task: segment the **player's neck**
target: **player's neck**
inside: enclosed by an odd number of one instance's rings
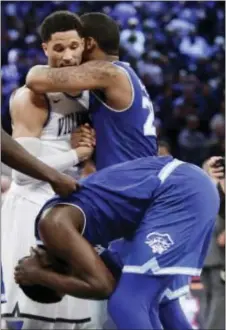
[[[111,61],[109,62],[117,61],[119,60],[119,56],[115,55],[110,55],[105,53],[101,51],[97,52],[96,52],[94,58],[92,58],[96,60]]]

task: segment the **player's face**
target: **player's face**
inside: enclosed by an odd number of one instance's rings
[[[41,44],[45,53],[48,58],[48,64],[52,67],[79,66],[82,60],[82,56],[84,48],[84,39],[79,36],[76,30],[72,30],[70,31],[53,33],[49,42]]]

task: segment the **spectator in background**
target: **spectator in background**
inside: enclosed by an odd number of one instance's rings
[[[210,125],[211,132],[210,134],[210,138],[208,142],[209,154],[209,156],[215,155],[224,156],[225,152],[225,120],[224,115],[221,114],[223,113],[217,113],[211,120],[209,125]],[[224,105],[223,103],[221,107],[223,111],[224,109]]]
[[[204,160],[206,156],[206,146],[207,140],[203,133],[199,130],[199,119],[197,116],[193,115],[189,115],[186,119],[186,127],[181,131],[179,135],[178,140],[180,151],[180,158],[184,161],[191,162],[197,165],[201,165]]]
[[[224,97],[224,2],[161,2],[157,1],[125,2],[61,1],[35,2],[3,2],[2,7],[2,41],[2,66],[3,70],[2,87],[3,96],[2,101],[2,124],[10,134],[8,111],[9,94],[19,85],[23,85],[26,72],[32,66],[38,63],[45,64],[45,58],[39,51],[40,42],[36,29],[44,17],[55,10],[61,10],[68,9],[80,14],[93,11],[102,11],[112,16],[119,23],[121,30],[121,59],[128,62],[139,74],[145,84],[154,104],[160,108],[158,115],[162,122],[162,126],[175,156],[179,156],[178,149],[178,135],[184,126],[186,116],[192,114],[197,115],[200,120],[200,131],[207,136],[211,135],[209,155],[217,154],[214,149],[222,150],[223,145],[222,138],[215,143],[209,126],[209,122],[215,114],[219,112],[219,106]]]
[[[192,29],[188,35],[184,37],[183,38],[179,47],[181,54],[182,54],[186,55],[192,59],[208,58],[209,57],[211,52],[211,48],[208,44],[206,40],[202,37],[196,34],[198,32],[193,29]]]
[[[131,57],[132,55],[132,51],[137,54],[138,58],[144,53],[145,47],[144,49],[145,38],[144,33],[138,28],[139,24],[139,20],[135,17],[131,17],[133,18],[129,18],[127,24],[128,28],[124,30],[122,30],[120,37],[120,43],[125,49],[129,48],[131,51]],[[134,40],[134,42],[130,41]]]
[[[216,167],[216,162],[222,157],[212,157],[205,162],[203,167],[219,187],[221,198],[221,203],[219,215],[216,221],[216,225],[209,249],[208,253],[202,273],[201,279],[204,285],[204,293],[201,302],[201,312],[203,328],[209,330],[213,329],[220,330],[225,329],[225,284],[223,283],[221,274],[225,267],[225,195],[220,185],[224,180],[222,182],[222,171],[221,167]]]

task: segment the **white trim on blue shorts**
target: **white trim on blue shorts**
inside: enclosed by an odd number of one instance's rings
[[[184,163],[184,162],[181,161],[177,159],[174,159],[174,160],[170,162],[162,168],[158,175],[158,176],[162,183],[166,182],[165,181],[174,170],[180,165]]]
[[[184,275],[199,276],[201,273],[202,269],[195,268],[189,267],[169,267],[161,268],[158,263],[157,259],[154,257],[141,266],[133,265],[135,266],[129,265],[125,265],[123,268],[122,272],[125,273],[129,273],[144,274],[150,271],[154,275],[176,275],[176,274],[180,275],[180,274]]]
[[[169,300],[173,300],[178,298],[189,293],[190,291],[190,289],[189,285],[184,285],[186,286],[181,287],[174,291],[173,291],[169,288],[166,289],[162,295],[160,299],[161,300],[162,300],[166,298]]]

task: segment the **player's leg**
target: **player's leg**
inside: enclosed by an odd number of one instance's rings
[[[169,301],[168,303],[162,304],[161,303],[159,312],[160,316],[160,319],[164,329],[171,330],[179,330],[183,329],[184,330],[188,330],[192,329],[192,325],[189,322],[183,311],[180,303],[179,299],[180,298]]]
[[[192,327],[182,309],[179,299],[183,296],[189,294],[190,290],[189,288],[191,277],[186,275],[172,275],[173,280],[169,286],[164,293],[161,300],[159,314],[160,312],[160,319],[165,329],[169,330],[192,329]]]
[[[109,300],[108,305],[108,310],[112,318],[118,329],[163,329],[159,318],[159,301],[161,296],[171,280],[170,276],[152,276],[144,274],[123,273],[115,291]]]

